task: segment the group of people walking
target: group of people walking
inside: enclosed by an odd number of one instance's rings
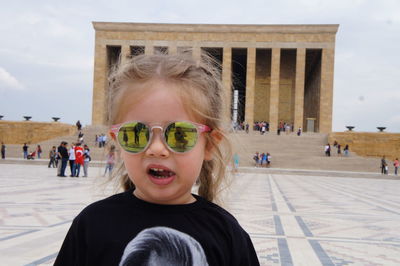
[[[41,146],[39,145],[38,144],[34,151],[29,152],[29,146],[25,142],[23,146],[22,148],[23,156],[24,159],[35,159],[36,155],[39,160],[41,158],[42,150]]]
[[[380,170],[381,168],[381,174],[389,175],[389,165],[387,161],[385,156],[384,155],[381,159]],[[393,160],[394,171],[394,175],[398,175],[398,169],[400,165],[399,159],[397,158],[395,158],[394,162]]]
[[[349,146],[347,143],[345,146],[342,151],[342,144],[340,144],[336,141],[334,141],[333,146],[335,148],[336,148],[338,156],[341,156],[343,150],[343,154],[346,156],[350,155],[349,154]],[[328,158],[329,157],[332,155],[331,152],[332,147],[331,146],[328,142],[324,147],[325,154]]]
[[[253,157],[254,163],[255,161],[255,167],[270,167],[271,163],[271,161],[272,157],[271,157],[270,153],[266,152],[267,153],[262,153],[256,152]]]
[[[49,167],[57,167],[57,176],[62,177],[66,177],[65,173],[68,162],[70,166],[70,177],[79,177],[81,165],[83,168],[84,173],[83,177],[88,177],[88,171],[89,163],[91,160],[89,147],[85,144],[82,149],[81,142],[73,143],[68,147],[68,142],[62,141],[60,145],[57,149],[54,145],[49,153],[50,160],[48,166]],[[58,161],[61,160],[61,163]]]

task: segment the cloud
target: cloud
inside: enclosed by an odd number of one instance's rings
[[[24,89],[24,86],[11,74],[6,70],[4,68],[0,67],[0,89],[13,89],[20,90]]]

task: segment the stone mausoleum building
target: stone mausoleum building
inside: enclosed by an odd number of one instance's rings
[[[93,22],[95,33],[95,57],[92,125],[107,124],[106,111],[108,83],[107,76],[112,66],[118,62],[120,57],[122,62],[131,56],[143,53],[148,54],[160,52],[173,54],[192,49],[192,55],[200,60],[202,52],[207,52],[222,64],[222,81],[227,91],[231,108],[230,119],[236,122],[248,122],[251,126],[254,121],[269,121],[271,131],[275,132],[280,122],[286,122],[294,125],[295,130],[300,127],[305,131],[328,133],[332,131],[333,70],[334,66],[335,41],[338,25],[221,25],[199,24],[161,24]]]

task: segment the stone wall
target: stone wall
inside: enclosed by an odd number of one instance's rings
[[[58,122],[44,122],[22,121],[0,121],[0,142],[4,142],[6,144],[11,144],[36,143],[57,137],[70,135],[76,132],[76,127],[72,125]]]
[[[389,159],[392,160],[396,158],[400,158],[400,133],[389,133],[381,132],[377,133],[357,132],[334,132],[329,134],[328,139],[329,143],[332,145],[335,140],[343,147],[348,144],[351,152],[355,152],[357,155],[364,156],[380,157],[384,155]]]

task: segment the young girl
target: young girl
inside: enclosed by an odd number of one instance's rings
[[[134,58],[120,68],[110,77],[111,87],[109,119],[113,138],[118,144],[122,164],[114,174],[122,173],[120,179],[124,192],[92,204],[84,209],[74,220],[56,260],[55,265],[235,265],[260,265],[250,238],[232,215],[214,203],[222,180],[225,176],[226,167],[231,158],[230,146],[223,132],[221,121],[226,114],[223,108],[223,90],[216,70],[203,61],[199,63],[182,55],[171,56],[165,55],[143,55]],[[185,133],[185,145],[181,144],[182,140],[176,137],[177,128]],[[198,195],[191,193],[192,187],[198,179]],[[135,141],[135,130],[139,138]]]

